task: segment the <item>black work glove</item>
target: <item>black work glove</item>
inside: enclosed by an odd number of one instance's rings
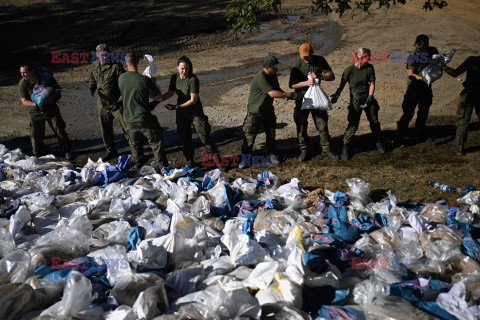
[[[57,94],[56,96],[55,94],[55,99],[54,103],[58,102],[61,98],[63,96],[61,94]]]
[[[170,111],[179,109],[179,105],[177,104],[166,104],[165,106],[169,111],[170,109]]]
[[[149,101],[149,105],[150,111],[153,111],[155,108],[160,102],[161,101],[154,100],[150,102]]]
[[[337,102],[340,95],[341,94],[337,92],[333,94],[329,97],[331,98],[330,100],[332,104],[335,104]]]
[[[90,89],[90,93],[92,97],[93,97],[96,90],[96,88],[92,87]]]
[[[373,105],[374,101],[374,99],[373,95],[369,95],[367,98],[366,103],[365,103],[368,108],[370,106]]]
[[[116,111],[123,107],[123,101],[120,100],[120,101],[115,102],[113,106],[112,111]]]
[[[297,100],[299,98],[299,94],[296,92],[291,92],[290,98],[288,99],[293,100]]]

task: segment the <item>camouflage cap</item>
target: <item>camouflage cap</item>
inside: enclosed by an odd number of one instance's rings
[[[100,44],[96,46],[96,52],[101,53],[105,53],[109,52],[109,46],[106,44]]]
[[[428,36],[424,34],[421,34],[417,36],[414,44],[414,47],[418,49],[425,47],[429,45],[429,38]]]

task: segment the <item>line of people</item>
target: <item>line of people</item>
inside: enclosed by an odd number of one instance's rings
[[[118,156],[114,141],[113,121],[117,120],[130,146],[133,158],[139,166],[146,163],[143,148],[145,137],[152,148],[154,157],[159,167],[169,166],[163,144],[163,131],[153,111],[160,101],[168,100],[176,94],[178,102],[166,105],[167,109],[176,111],[177,132],[180,136],[186,161],[191,166],[195,165],[191,129],[193,125],[206,150],[220,167],[219,152],[211,137],[211,129],[200,99],[199,80],[193,72],[192,62],[184,56],[177,61],[177,72],[171,76],[167,92],[163,94],[155,81],[138,73],[139,57],[131,52],[125,58],[126,69],[120,64],[107,62],[109,48],[105,43],[96,47],[98,61],[93,64],[89,80],[90,94],[98,93],[98,112],[103,142],[107,152],[102,159],[106,161]],[[298,161],[303,162],[308,159],[309,138],[307,132],[310,113],[319,135],[323,155],[335,161],[340,157],[330,149],[330,137],[328,129],[328,115],[326,110],[301,110],[302,99],[315,80],[334,81],[336,76],[323,56],[315,55],[311,44],[305,43],[299,47],[300,58],[293,63],[290,72],[289,86],[294,92],[285,92],[280,88],[277,76],[278,70],[282,65],[275,56],[269,55],[264,59],[262,69],[256,73],[251,82],[246,116],[243,125],[244,136],[241,151],[244,155],[252,153],[255,140],[262,126],[265,132],[267,149],[271,165],[278,165],[275,133],[277,125],[273,102],[276,97],[295,100],[294,117],[300,150]],[[357,60],[343,71],[340,83],[335,93],[331,95],[331,104],[336,102],[348,82],[350,98],[348,109],[348,125],[344,134],[341,158],[347,161],[352,155],[352,140],[358,128],[361,115],[364,110],[376,140],[376,148],[383,154],[388,151],[378,118],[379,105],[375,97],[375,69],[369,62],[371,53],[368,48],[360,48],[357,52]],[[47,70],[24,64],[19,67],[22,77],[18,86],[22,104],[30,108],[30,134],[34,156],[43,155],[43,142],[45,130],[45,122],[49,123],[65,153],[66,159],[71,159],[71,145],[57,103],[59,95],[49,105],[41,107],[30,99],[38,84],[60,89],[59,85]],[[433,96],[431,87],[422,75],[422,71],[428,62],[419,60],[409,59],[406,70],[408,80],[402,108],[403,114],[398,122],[395,142],[398,147],[404,145],[409,124],[418,105],[415,127],[418,139],[432,139],[425,127]],[[453,77],[468,72],[457,111],[457,133],[452,150],[457,154],[463,154],[467,130],[474,109],[480,115],[480,56],[471,56],[456,69],[444,67],[445,72]],[[439,51],[430,46],[428,36],[422,34],[417,37],[414,44],[417,53],[427,53],[429,62]],[[242,157],[240,168],[248,166],[247,157]]]

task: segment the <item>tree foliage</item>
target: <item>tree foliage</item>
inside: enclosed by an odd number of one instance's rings
[[[258,21],[259,16],[266,13],[277,13],[281,4],[281,0],[231,0],[227,7],[227,21],[229,22],[230,34],[235,36],[239,30],[255,30],[259,28]]]
[[[259,28],[258,19],[262,14],[278,12],[281,5],[281,0],[231,0],[227,7],[227,19],[229,23],[230,30],[230,34],[235,36],[239,30],[255,30]],[[373,5],[376,5],[376,9],[384,7],[389,8],[393,5],[401,4],[405,4],[407,0],[312,0],[311,10],[315,12],[319,12],[326,15],[330,14],[334,12],[340,16],[349,10],[356,8],[368,13]],[[425,10],[433,10],[435,7],[441,9],[447,5],[447,1],[443,0],[426,0],[422,8]]]

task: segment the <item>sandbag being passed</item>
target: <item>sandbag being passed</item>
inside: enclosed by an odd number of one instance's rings
[[[301,110],[310,110],[314,109],[321,110],[331,110],[333,109],[330,101],[325,93],[320,86],[320,82],[317,77],[314,81],[314,85],[309,87],[303,98],[302,103]]]

